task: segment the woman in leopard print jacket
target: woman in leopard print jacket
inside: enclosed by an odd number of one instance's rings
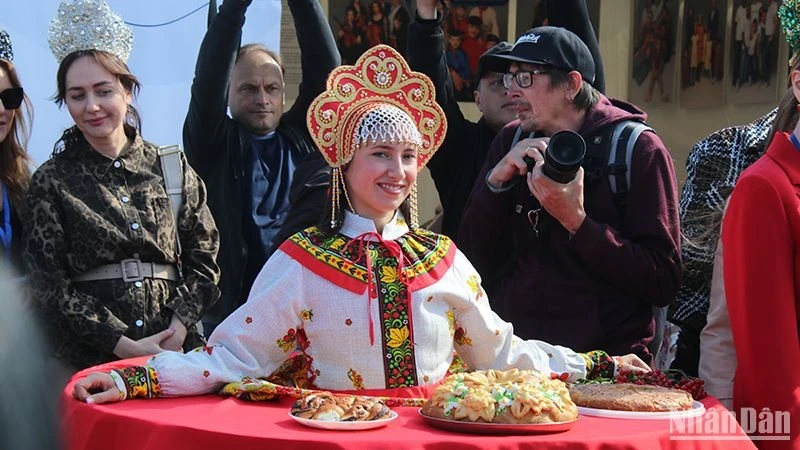
[[[139,116],[131,104],[140,84],[119,56],[100,50],[78,50],[65,56],[58,69],[56,103],[66,105],[76,125],[66,130],[54,149],[54,155],[34,173],[27,198],[28,213],[25,263],[29,269],[33,296],[42,313],[59,358],[77,369],[116,359],[153,354],[165,350],[187,350],[205,343],[195,324],[220,295],[216,285],[220,271],[215,261],[219,244],[217,229],[207,206],[205,186],[183,157],[183,202],[177,217],[173,217],[156,146],[144,141],[139,134]]]

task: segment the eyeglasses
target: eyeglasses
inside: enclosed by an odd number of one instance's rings
[[[542,70],[537,69],[530,71],[519,71],[515,73],[508,73],[504,74],[502,79],[505,89],[510,89],[512,85],[512,80],[516,80],[517,85],[521,88],[527,88],[533,85],[533,75],[545,74],[549,72]]]
[[[2,101],[3,106],[6,110],[10,110],[19,108],[23,100],[23,89],[20,87],[13,87],[0,92],[0,101]]]

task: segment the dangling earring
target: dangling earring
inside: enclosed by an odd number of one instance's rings
[[[331,216],[330,223],[331,229],[336,228],[336,215],[339,208],[339,177],[340,171],[338,167],[332,168],[331,181]]]
[[[349,197],[344,180],[342,170],[338,167],[333,167],[331,177],[331,190],[332,188],[331,197],[331,220],[330,222],[331,228],[335,228],[338,222],[336,215],[340,208],[340,190],[344,193],[345,199],[347,203],[347,207],[354,213],[356,213],[349,198]]]
[[[409,227],[412,229],[419,229],[419,221],[418,206],[417,199],[418,201],[417,188],[417,184],[416,181],[412,187],[409,200],[410,222],[411,226]]]

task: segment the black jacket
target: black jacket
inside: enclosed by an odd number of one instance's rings
[[[407,58],[411,69],[429,75],[435,88],[437,102],[445,112],[448,125],[447,135],[442,145],[431,160],[427,164],[439,195],[443,211],[442,226],[442,233],[455,239],[461,217],[469,195],[486,158],[491,143],[497,133],[487,125],[483,117],[477,124],[465,118],[458,104],[444,53],[444,35],[440,26],[441,20],[425,20],[418,17],[409,27],[408,48]]]
[[[251,285],[243,279],[247,257],[242,223],[247,202],[247,190],[244,184],[244,156],[251,146],[249,135],[239,123],[227,116],[227,94],[230,77],[239,48],[248,1],[225,0],[204,37],[198,56],[189,108],[184,126],[184,147],[188,161],[208,186],[208,203],[220,231],[220,248],[218,263],[221,269],[221,299],[205,318],[209,322],[217,324],[247,299]],[[316,0],[289,0],[288,4],[294,21],[301,53],[302,78],[298,96],[294,104],[282,117],[277,130],[296,149],[305,154],[318,154],[316,148],[306,128],[306,112],[313,99],[324,90],[328,73],[341,62],[324,12]],[[289,215],[284,227],[298,231],[313,223],[288,223],[305,217]],[[293,184],[305,185],[296,172]]]

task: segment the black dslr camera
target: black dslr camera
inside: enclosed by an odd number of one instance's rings
[[[578,133],[568,130],[563,130],[556,133],[551,137],[546,151],[544,155],[544,160],[543,173],[556,182],[563,184],[567,184],[573,180],[584,158],[586,151],[586,145],[584,140]],[[528,166],[528,171],[532,170],[534,163],[534,159],[526,156],[524,158]]]

